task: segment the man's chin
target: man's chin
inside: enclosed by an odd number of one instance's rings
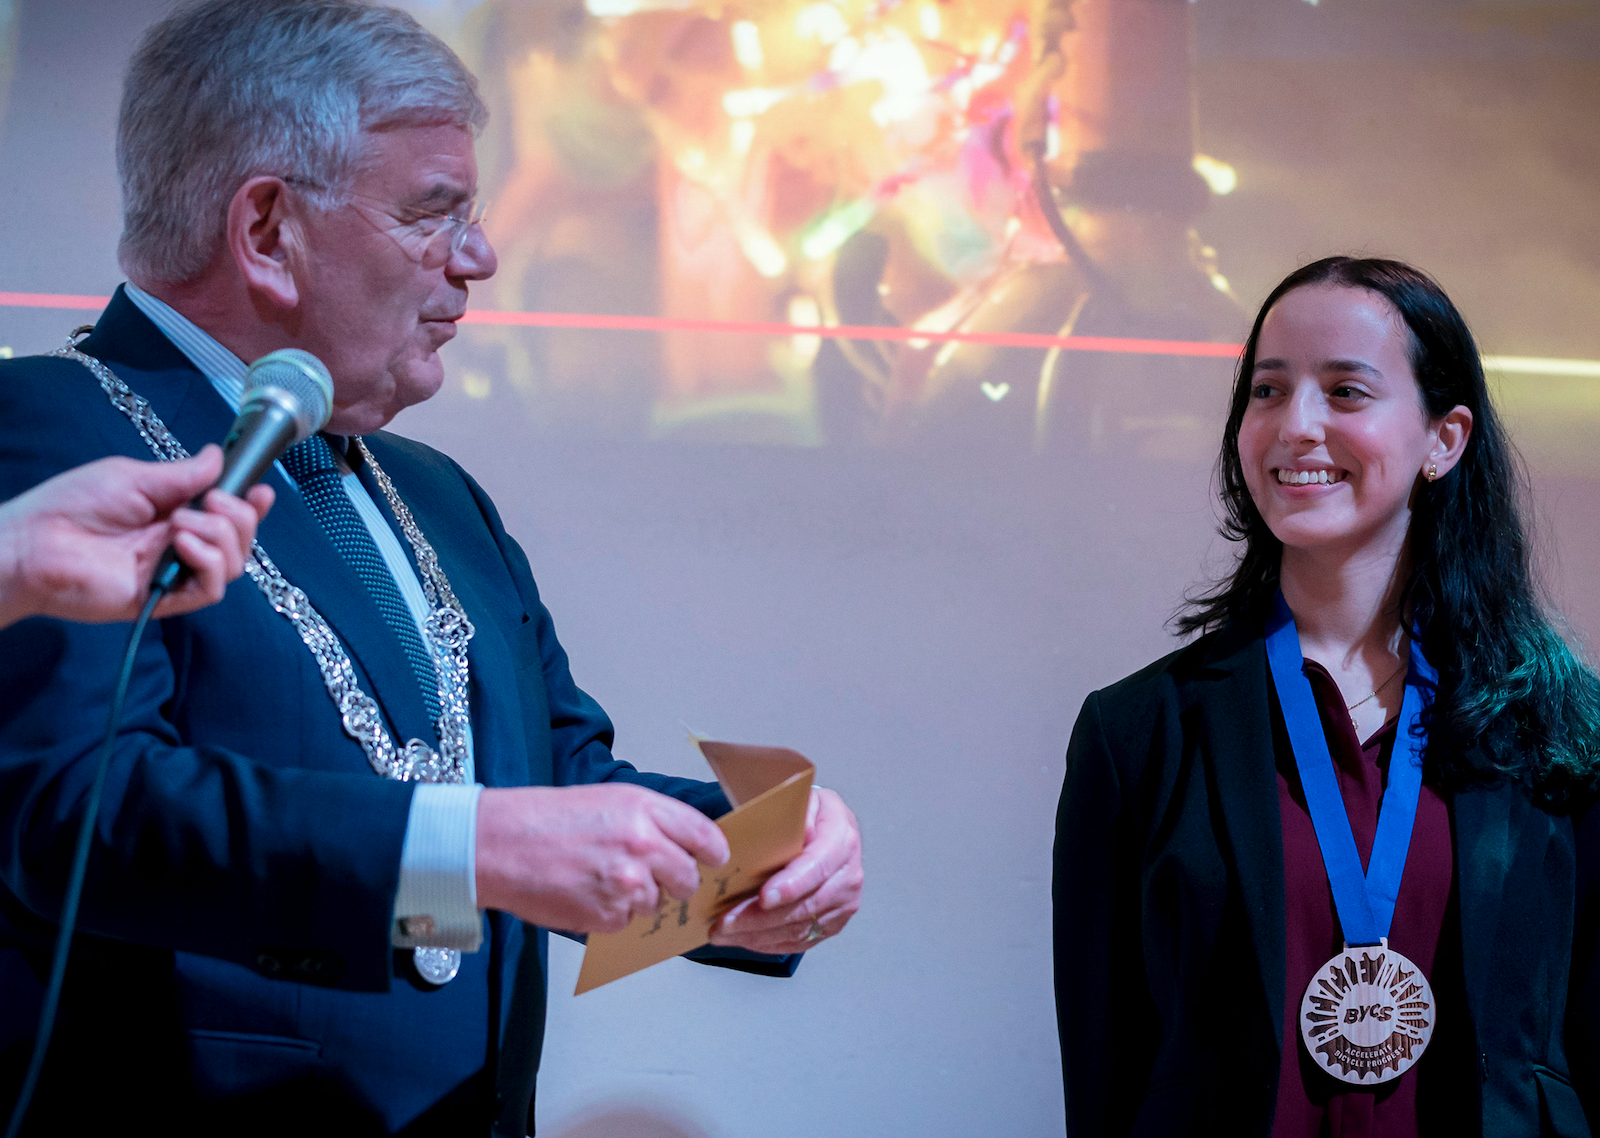
[[[436,395],[443,386],[444,370],[442,361],[437,352],[431,352],[424,359],[414,362],[396,377],[394,405],[388,417],[391,418],[405,408],[427,401]]]
[[[395,374],[385,400],[364,401],[336,408],[326,428],[331,434],[358,435],[371,433],[384,427],[406,408],[426,401],[436,395],[442,386],[444,377],[442,363],[435,352],[423,360],[414,362],[401,373]]]

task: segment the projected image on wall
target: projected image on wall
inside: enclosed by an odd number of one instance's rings
[[[704,780],[708,768],[684,734],[794,748],[861,819],[869,885],[860,918],[784,982],[671,960],[576,997],[585,946],[551,937],[545,1003],[511,1002],[504,1022],[545,1023],[537,1122],[544,1138],[1065,1137],[1053,898],[1059,807],[1075,723],[1133,671],[1187,647],[1175,616],[1231,574],[1243,546],[1223,535],[1217,463],[1240,347],[1267,293],[1296,268],[1334,254],[1399,258],[1435,276],[1479,339],[1495,400],[1528,473],[1521,505],[1542,598],[1574,647],[1600,655],[1600,0],[376,0],[402,6],[462,56],[491,112],[475,144],[484,232],[498,259],[487,280],[478,236],[443,281],[468,293],[436,394],[397,413],[372,451],[457,464],[482,492],[455,517],[419,482],[413,513],[453,581],[504,616],[477,622],[470,693],[485,782],[508,721],[485,679],[505,664],[562,669],[610,715],[612,753],[640,768]],[[117,107],[134,45],[181,0],[0,0],[0,357],[52,352],[121,286]],[[61,398],[61,433],[14,431],[13,472],[46,456],[148,449],[89,385]],[[44,987],[14,941],[0,928],[0,1059],[27,1055]],[[1137,809],[1151,787],[1213,809],[1220,766],[1202,746],[1163,787],[1126,781]],[[306,497],[282,479],[261,548],[287,566],[307,524]],[[1162,697],[1124,732],[1194,735],[1198,705]],[[344,217],[352,254],[400,266],[383,233]],[[108,990],[72,955],[62,1016],[96,1008],[71,993]],[[231,421],[193,375],[173,418],[209,407],[216,439]],[[464,1064],[457,1094],[477,1095],[476,1055],[441,1036],[430,1049]],[[459,545],[490,499],[508,541]],[[310,1035],[240,1045],[309,1063]],[[330,757],[305,747],[272,761],[369,765],[355,747]],[[1158,1081],[1151,1103],[1187,1103],[1200,1081]],[[1349,696],[1370,716],[1390,666]],[[260,589],[240,579],[224,603],[248,616]],[[521,582],[524,555],[538,591],[503,592],[501,560]],[[246,354],[259,351],[195,303],[194,312]],[[397,999],[456,997],[394,978]],[[198,662],[182,621],[161,636]],[[235,966],[183,953],[201,978]],[[306,987],[307,1025],[333,1004]],[[232,1055],[229,1003],[213,1050]],[[1254,1095],[1241,1077],[1204,1090]],[[565,655],[545,652],[548,611]],[[1344,441],[1339,465],[1374,461]]]
[[[1590,439],[1600,422],[1600,146],[1585,108],[1600,105],[1600,11],[1590,4],[1431,0],[1401,6],[1320,0],[405,0],[403,6],[450,42],[480,77],[492,116],[478,150],[499,274],[475,287],[461,337],[445,352],[450,384],[430,412],[524,436],[1124,457],[1202,463],[1213,457],[1237,346],[1263,294],[1293,266],[1335,252],[1398,256],[1435,274],[1472,320],[1518,442],[1540,471],[1593,475]],[[76,319],[53,306],[97,310],[120,276],[108,260],[63,262],[50,224],[6,227],[0,352],[49,350]],[[47,139],[90,129],[70,108],[30,102],[39,81],[9,78],[48,59],[46,7],[0,3],[0,98],[15,169]],[[117,232],[109,142],[74,148],[83,170],[34,172],[62,182],[43,205],[64,210],[78,238],[109,250]],[[82,81],[112,99],[115,67]]]
[[[1298,0],[1241,6],[1150,0],[776,0],[738,4],[698,0],[411,3],[485,78],[494,116],[482,154],[500,274],[490,287],[501,325],[472,328],[463,341],[461,390],[478,399],[509,387],[532,423],[624,434],[809,445],[970,445],[1200,457],[1210,452],[1247,306],[1296,259],[1350,249],[1408,256],[1428,266],[1469,303],[1495,361],[1510,404],[1558,435],[1574,413],[1593,421],[1600,344],[1576,317],[1560,335],[1539,342],[1507,293],[1540,280],[1562,245],[1559,198],[1592,210],[1597,192],[1569,170],[1596,157],[1571,150],[1572,108],[1594,93],[1592,67],[1541,67],[1536,85],[1520,81],[1563,34],[1563,14],[1534,5],[1430,4],[1409,13],[1325,10]],[[1504,183],[1461,184],[1451,167],[1464,150],[1485,170],[1541,170],[1522,217],[1506,216]],[[1519,265],[1479,241],[1429,256],[1442,215],[1500,241],[1527,240]],[[1600,296],[1592,248],[1559,267],[1566,287]],[[1581,310],[1575,296],[1546,299],[1544,325],[1561,309]],[[1396,152],[1421,129],[1433,145]]]

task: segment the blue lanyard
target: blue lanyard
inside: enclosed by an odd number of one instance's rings
[[[1304,673],[1304,662],[1292,614],[1279,591],[1267,627],[1266,645],[1271,671],[1346,944],[1350,946],[1377,944],[1388,935],[1410,842],[1422,779],[1422,756],[1426,740],[1420,721],[1423,703],[1422,689],[1435,690],[1438,673],[1425,660],[1416,636],[1410,639],[1410,659],[1398,731],[1368,870],[1364,873],[1309,679]]]

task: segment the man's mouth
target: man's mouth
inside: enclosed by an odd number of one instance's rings
[[[1280,485],[1328,485],[1344,481],[1348,476],[1348,472],[1337,469],[1306,469],[1296,470],[1285,468],[1277,468],[1274,472]]]

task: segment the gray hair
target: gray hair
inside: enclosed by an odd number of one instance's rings
[[[205,0],[184,7],[149,29],[135,50],[125,79],[116,150],[125,214],[118,259],[130,277],[171,282],[190,280],[205,268],[222,237],[231,200],[243,181],[266,174],[293,178],[315,207],[328,210],[344,204],[364,154],[364,132],[399,126],[451,124],[480,131],[488,116],[475,79],[450,48],[401,10],[349,0]]]

